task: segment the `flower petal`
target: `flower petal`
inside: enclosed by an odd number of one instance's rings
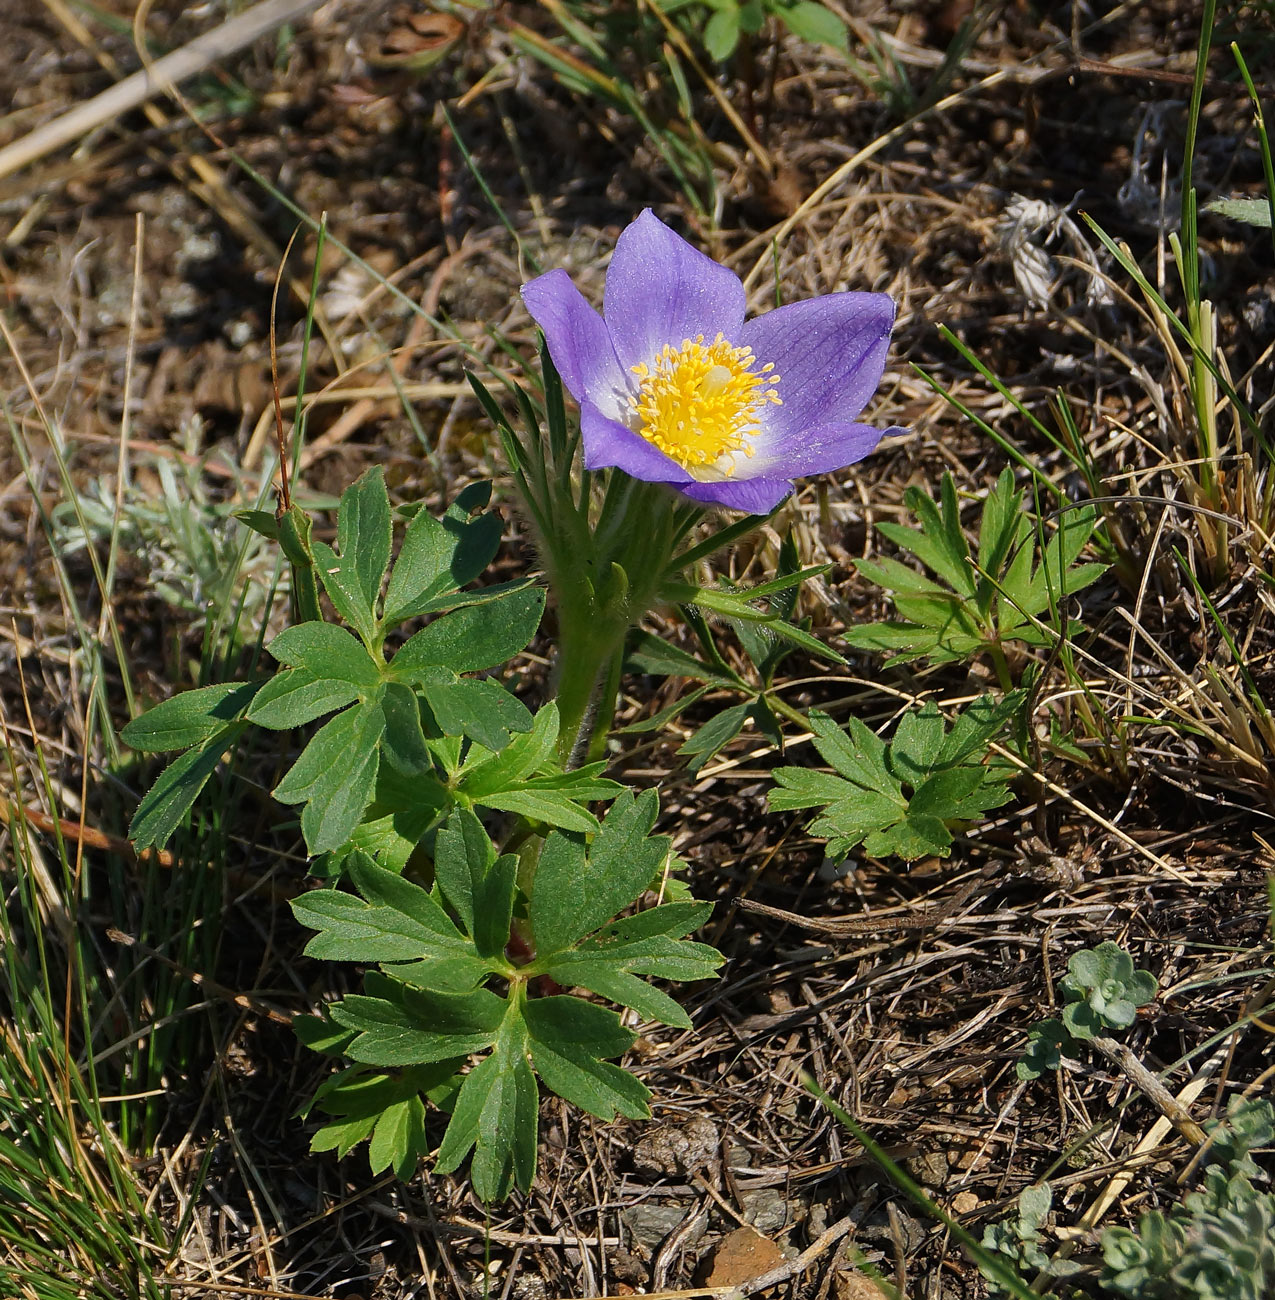
[[[682,467],[641,436],[608,416],[588,400],[581,403],[581,431],[585,466],[589,471],[613,466],[643,481],[670,483],[680,488],[683,483],[691,481],[690,476]]]
[[[768,514],[793,488],[793,484],[786,479],[770,478],[739,479],[730,478],[719,481],[672,485],[680,492],[694,500],[752,514]]]
[[[719,332],[734,343],[742,325],[746,303],[744,288],[735,274],[692,247],[647,209],[622,232],[607,272],[604,296],[604,315],[620,364],[626,369],[642,363],[649,364],[666,343],[676,346],[701,334],[711,342]]]
[[[810,427],[768,442],[762,433],[757,440],[758,451],[750,461],[737,463],[737,472],[763,475],[779,473],[794,477],[812,475],[840,469],[860,461],[874,450],[884,436],[902,434],[907,431],[897,426],[883,429],[856,422],[828,422]]]
[[[786,305],[744,324],[737,341],[752,347],[760,364],[773,363],[780,380],[779,393],[783,404],[766,408],[765,437],[758,440],[758,453],[779,457],[789,440],[813,425],[854,420],[877,388],[883,372],[895,308],[888,295],[869,293],[840,293]]]
[[[565,270],[555,269],[522,286],[522,297],[532,317],[544,332],[550,355],[568,391],[582,406],[587,400],[614,417],[626,410],[628,386],[603,319],[586,301]]]

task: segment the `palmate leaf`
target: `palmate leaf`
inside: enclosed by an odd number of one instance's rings
[[[560,721],[555,703],[543,707],[522,734],[512,738],[495,753],[496,745],[473,745],[455,784],[456,797],[474,804],[513,813],[566,830],[586,833],[598,830],[598,820],[588,807],[591,802],[615,798],[624,787],[599,775],[606,764],[599,762],[564,773],[555,753]]]
[[[161,751],[185,749],[211,739],[244,714],[264,683],[226,683],[198,688],[180,693],[156,705],[127,724],[120,733],[122,740],[132,748],[144,751]]]
[[[516,1182],[520,1188],[529,1189],[535,1174],[538,1089],[528,1056],[529,1036],[517,1002],[511,1002],[495,1041],[493,1051],[466,1075],[455,1100],[452,1116],[435,1163],[435,1172],[442,1174],[453,1172],[472,1150],[471,1177],[475,1193],[486,1202],[506,1198]]]
[[[454,595],[489,566],[498,549],[503,528],[498,514],[481,513],[471,518],[471,511],[484,511],[490,499],[491,483],[478,483],[464,489],[439,520],[421,508],[409,525],[386,592],[383,624],[391,628],[408,619],[465,603]]]
[[[615,917],[649,888],[670,849],[668,838],[650,836],[658,811],[658,797],[652,789],[636,797],[626,789],[617,798],[589,846],[582,835],[558,831],[548,836],[541,853],[529,910],[529,918],[538,954],[542,960],[571,946]]]
[[[382,468],[378,466],[369,470],[343,492],[338,511],[337,549],[317,540],[311,544],[320,579],[335,609],[370,649],[376,642],[378,601],[382,582],[389,563],[392,541],[392,516]]]
[[[465,1062],[455,1059],[386,1074],[361,1066],[348,1067],[327,1078],[301,1112],[304,1117],[316,1107],[332,1117],[311,1136],[311,1152],[333,1150],[342,1158],[361,1141],[369,1141],[369,1161],[374,1175],[390,1168],[400,1179],[408,1180],[430,1149],[425,1130],[425,1099],[443,1107],[449,1105],[458,1087],[457,1074]]]
[[[1106,570],[1106,564],[1077,562],[1099,520],[1094,508],[1086,506],[1066,510],[1042,545],[1026,506],[1024,493],[1015,489],[1012,470],[1005,469],[983,503],[976,550],[972,553],[960,522],[956,488],[950,475],[944,475],[937,503],[913,487],[904,496],[920,527],[883,523],[878,528],[887,539],[922,562],[935,577],[930,578],[891,558],[858,561],[856,572],[890,592],[898,619],[849,629],[844,640],[855,648],[883,652],[899,663],[923,658],[936,663],[962,661],[987,650],[999,654],[1004,643],[1015,642],[1042,648],[1072,628],[1059,614],[1061,601],[1091,584]]]
[[[774,811],[821,808],[809,827],[812,834],[828,839],[828,856],[841,857],[860,844],[872,857],[897,856],[906,859],[950,854],[953,829],[1010,799],[1005,769],[985,762],[989,742],[1008,725],[1021,706],[1021,691],[1001,701],[987,695],[971,704],[949,729],[933,702],[903,716],[888,746],[857,719],[849,718],[844,731],[828,716],[816,711],[810,717],[816,748],[837,775],[790,767],[775,770],[778,787],[769,793],[770,806]]]
[[[648,979],[693,980],[713,978],[723,958],[710,947],[682,939],[707,919],[710,905],[676,901],[617,920],[615,916],[654,885],[669,858],[667,838],[650,835],[659,806],[654,791],[637,797],[625,790],[593,834],[553,831],[544,843],[525,912],[518,905],[517,856],[499,856],[477,815],[465,808],[453,809],[433,838],[435,888],[426,889],[356,851],[345,856],[352,892],[318,889],[293,903],[297,919],[316,930],[306,953],[328,959],[379,963],[380,971],[366,974],[363,994],[346,996],[328,1008],[329,1020],[306,1018],[297,1026],[304,1042],[385,1073],[347,1075],[318,1101],[334,1118],[316,1135],[316,1146],[344,1151],[365,1140],[377,1168],[413,1169],[422,1151],[423,1115],[417,1095],[394,1080],[424,1078],[438,1090],[432,1099],[453,1109],[435,1167],[449,1173],[472,1152],[471,1176],[476,1194],[488,1201],[530,1184],[536,1165],[537,1078],[565,1099],[603,1118],[647,1116],[650,1092],[612,1060],[627,1051],[635,1038],[615,1011],[567,994],[533,997],[541,975],[584,989],[670,1025],[689,1025],[685,1011]],[[550,711],[514,747],[509,770],[534,770],[556,760],[542,758],[556,737],[556,714]],[[492,787],[504,754],[479,756],[468,774]],[[511,935],[532,941],[535,951],[522,965],[513,964]],[[575,781],[579,772],[525,779]],[[484,986],[498,976],[503,996]]]

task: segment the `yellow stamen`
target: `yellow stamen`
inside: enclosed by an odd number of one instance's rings
[[[759,412],[766,403],[782,404],[774,385],[780,381],[769,362],[754,373],[752,348],[731,346],[720,333],[712,343],[705,344],[703,335],[684,340],[679,349],[666,344],[650,366],[642,363],[631,368],[640,381],[637,394],[629,398],[638,433],[691,472],[706,466],[728,476],[734,470],[734,454],[753,455],[752,437],[757,432]]]

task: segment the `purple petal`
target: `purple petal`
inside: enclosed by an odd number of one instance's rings
[[[585,467],[590,470],[612,467],[618,468],[642,481],[669,483],[679,487],[690,480],[690,475],[678,464],[637,433],[609,417],[590,402],[581,403],[581,430]]]
[[[732,478],[719,481],[672,484],[679,492],[699,502],[717,505],[751,514],[768,514],[794,487],[787,479],[769,478],[740,479]]]
[[[701,334],[710,342],[720,333],[734,342],[742,326],[746,303],[744,289],[737,276],[685,242],[647,209],[622,232],[607,272],[604,297],[604,315],[620,364],[626,368],[651,361],[666,343],[676,346]]]
[[[840,469],[860,461],[874,450],[884,436],[901,434],[906,431],[897,427],[883,429],[854,422],[831,422],[815,425],[771,442],[765,439],[765,432],[756,440],[759,450],[751,461],[739,464],[738,470],[763,474],[776,472],[796,477],[818,474]],[[775,412],[783,409],[772,407]]]
[[[522,287],[522,297],[532,317],[544,332],[550,355],[571,395],[582,405],[588,401],[610,414],[619,414],[626,408],[628,387],[603,319],[586,301],[564,270],[557,269],[540,276]]]
[[[789,442],[811,426],[854,420],[877,388],[883,372],[895,307],[888,295],[867,293],[840,293],[785,305],[745,324],[737,341],[752,347],[760,364],[773,363],[780,378],[778,389],[783,404],[765,408],[767,438],[758,441],[758,453],[781,459]]]

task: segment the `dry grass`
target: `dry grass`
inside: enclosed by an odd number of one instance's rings
[[[122,492],[120,474],[158,495],[160,462],[202,464],[209,502],[254,501],[272,448],[268,297],[295,219],[230,160],[231,148],[363,259],[329,246],[322,266],[303,489],[318,498],[381,462],[398,496],[432,501],[498,466],[498,448],[462,381],[469,359],[496,360],[498,332],[528,355],[532,333],[515,293],[528,264],[565,265],[594,300],[615,234],[644,205],[680,220],[748,278],[755,305],[847,288],[889,291],[899,300],[898,343],[871,418],[913,430],[851,473],[804,487],[773,528],[793,527],[808,561],[837,564],[807,600],[821,633],[885,612],[880,594],[852,574],[911,483],[985,491],[1005,461],[1001,450],[917,373],[917,366],[1074,497],[1086,484],[1023,414],[1062,436],[1053,401],[1063,392],[1121,535],[1124,568],[1084,595],[1087,636],[1039,690],[1042,760],[1005,811],[960,840],[951,859],[900,869],[866,859],[833,873],[795,819],[765,814],[763,795],[778,756],[748,733],[692,780],[664,742],[633,736],[619,763],[635,782],[660,782],[666,828],[717,908],[710,934],[730,958],[724,981],[688,994],[696,1030],[641,1039],[632,1064],[657,1095],[657,1128],[600,1124],[552,1100],[542,1112],[542,1170],[533,1193],[485,1216],[460,1180],[372,1181],[362,1158],[312,1158],[294,1106],[324,1070],[270,1014],[307,1009],[342,977],[299,957],[303,940],[283,905],[305,868],[268,797],[268,765],[249,762],[236,789],[214,969],[179,971],[204,1022],[200,1050],[165,1073],[162,1127],[137,1179],[180,1238],[170,1273],[181,1294],[545,1297],[689,1288],[714,1242],[742,1220],[799,1251],[848,1214],[855,1245],[910,1297],[981,1296],[986,1286],[939,1226],[920,1220],[801,1085],[807,1071],[874,1132],[941,1204],[977,1230],[1029,1182],[1050,1175],[1060,1229],[1093,1228],[1174,1198],[1192,1150],[1125,1074],[1098,1056],[1030,1085],[1012,1067],[1074,949],[1115,938],[1160,979],[1161,995],[1126,1040],[1199,1120],[1267,1080],[1272,797],[1270,520],[1265,467],[1234,456],[1236,428],[1222,409],[1225,527],[1194,509],[1196,442],[1180,349],[1117,266],[1083,256],[1077,204],[1120,238],[1174,303],[1166,241],[1198,15],[1189,3],[1128,4],[1075,31],[1048,6],[988,4],[976,46],[934,110],[903,126],[834,58],[788,40],[764,52],[739,125],[692,79],[721,208],[713,230],[696,221],[640,127],[620,110],[572,95],[514,45],[507,22],[552,34],[552,6],[514,5],[470,17],[464,41],[423,78],[378,62],[412,6],[333,1],[283,42],[263,41],[185,94],[216,117],[212,140],[165,101],[0,184],[0,260],[10,344],[0,365],[13,439],[0,441],[0,702],[17,769],[32,772],[39,738],[68,827],[120,831],[146,774],[123,763],[90,717],[88,683],[122,722],[127,679],[143,701],[190,683],[201,653],[194,617],[157,597],[153,570],[120,553],[107,590],[83,554],[55,558],[41,520],[69,498],[58,456],[78,494]],[[54,0],[11,0],[0,20],[3,145],[136,64],[127,32],[70,17]],[[1270,243],[1222,222],[1203,227],[1221,350],[1239,396],[1262,415],[1272,401]],[[798,664],[784,698],[886,724],[910,698],[957,702],[984,689],[979,669],[884,672],[867,656],[840,673]],[[1195,170],[1197,185],[1239,193],[1261,178],[1246,106],[1218,53]],[[889,42],[918,88],[934,73],[955,6],[921,1],[854,14]],[[296,251],[284,277],[278,365],[285,408],[296,389],[309,253]],[[854,1300],[843,1246],[832,1244],[785,1293]],[[207,19],[165,1],[145,13],[156,45],[179,45]],[[516,248],[464,164],[463,143],[521,239]],[[943,323],[1013,395],[1009,402],[935,332]],[[622,723],[669,702],[631,680]],[[521,523],[507,500],[509,568],[528,563]],[[766,563],[766,537],[722,561],[739,574]],[[1173,551],[1221,576],[1204,598]],[[181,884],[202,862],[135,866]],[[1051,716],[1084,751],[1067,757],[1048,742]],[[1269,49],[1271,22],[1259,12],[1245,35]],[[102,846],[85,840],[87,871],[102,871]],[[133,951],[143,979],[165,955]],[[435,109],[446,98],[460,141]]]

